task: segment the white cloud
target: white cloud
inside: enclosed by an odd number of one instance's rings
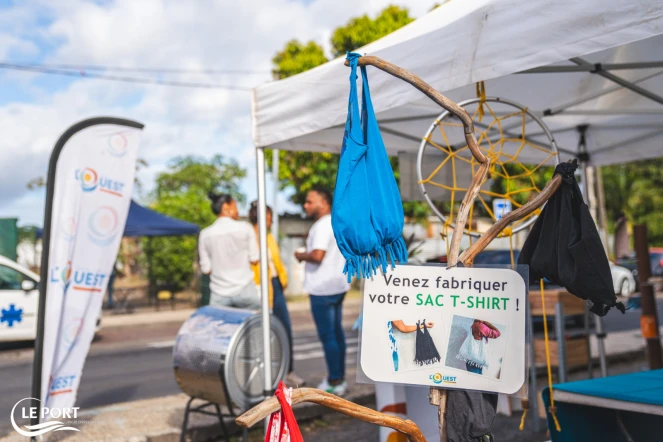
[[[9,35],[0,33],[0,57],[4,58],[11,54],[22,54],[25,59],[42,50],[44,63],[78,63],[133,67],[211,68],[263,71],[260,75],[211,75],[197,74],[177,77],[181,80],[251,87],[271,79],[271,58],[289,39],[314,40],[326,44],[332,30],[352,17],[366,13],[373,15],[392,2],[388,0],[317,0],[307,4],[290,0],[263,0],[186,2],[158,0],[124,0],[96,3],[69,0],[54,2],[40,1],[1,11],[0,25],[8,24]],[[4,74],[4,81],[12,80],[35,96],[33,102],[0,105],[0,164],[4,165],[0,179],[0,216],[20,216],[21,222],[42,223],[43,197],[25,190],[25,183],[34,176],[45,175],[49,153],[60,134],[74,122],[93,116],[110,115],[134,119],[146,124],[141,154],[151,165],[139,175],[147,186],[173,156],[190,154],[210,156],[218,153],[234,158],[250,172],[243,185],[250,200],[255,198],[255,157],[251,142],[250,97],[248,92],[213,89],[190,89],[154,86],[141,86],[95,80],[78,79],[54,92],[47,86],[34,84],[40,77],[32,76],[29,83],[17,80],[19,74]],[[433,0],[412,2],[411,11],[414,16],[425,14]]]

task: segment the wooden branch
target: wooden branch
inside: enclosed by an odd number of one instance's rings
[[[471,184],[466,193],[457,214],[453,234],[447,259],[447,269],[457,265],[461,242],[467,220],[474,201],[479,193],[482,185],[488,174],[490,163],[486,157],[486,161],[481,165],[473,177]]]
[[[393,429],[407,435],[411,442],[426,442],[426,440],[418,427],[414,422],[367,408],[320,390],[309,388],[293,389],[292,400],[293,405],[303,402],[312,402],[329,408],[356,419]],[[237,425],[248,429],[274,412],[281,408],[277,398],[273,397],[265,400],[240,416],[236,420]]]
[[[562,178],[559,174],[554,176],[550,182],[545,187],[537,196],[527,203],[519,208],[507,214],[497,222],[490,227],[475,243],[462,253],[459,259],[463,264],[471,263],[476,255],[480,252],[511,223],[515,221],[523,218],[546,203],[558,189],[562,182]]]
[[[419,77],[404,69],[381,59],[375,56],[363,56],[358,59],[358,66],[364,66],[371,65],[392,75],[412,85],[423,93],[440,106],[461,120],[465,131],[468,146],[474,156],[480,163],[484,163],[487,159],[480,149],[474,135],[474,127],[472,117],[468,114],[466,110],[447,98],[432,87]],[[344,64],[349,67],[350,63],[347,59]]]

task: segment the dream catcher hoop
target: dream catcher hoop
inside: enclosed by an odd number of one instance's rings
[[[495,97],[477,97],[457,104],[472,116],[476,138],[480,149],[490,160],[488,179],[483,182],[479,193],[470,211],[470,221],[463,232],[471,237],[478,238],[485,232],[472,228],[473,211],[490,217],[494,224],[504,213],[495,213],[488,199],[501,198],[514,209],[522,206],[539,193],[552,177],[553,169],[559,162],[558,150],[553,135],[543,121],[526,107],[513,101]],[[480,164],[473,156],[464,138],[463,123],[446,109],[432,123],[421,141],[417,158],[417,178],[421,194],[432,210],[444,223],[444,234],[455,228],[454,218],[461,200],[467,191],[471,180]],[[499,236],[508,236],[527,228],[534,222],[540,213],[539,209],[514,223]],[[527,136],[527,127],[533,124],[539,129],[533,134],[537,140]],[[433,151],[433,155],[428,155],[427,149]]]

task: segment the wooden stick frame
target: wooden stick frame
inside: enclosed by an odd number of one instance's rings
[[[358,405],[332,394],[312,388],[300,388],[294,390],[291,398],[293,406],[299,403],[306,402],[315,403],[335,410],[350,417],[394,429],[408,436],[410,442],[426,442],[426,440],[418,427],[414,422]],[[280,404],[276,398],[272,396],[236,419],[236,423],[242,427],[249,428],[280,409]]]
[[[465,195],[458,212],[447,261],[447,268],[456,267],[460,262],[463,266],[471,264],[475,256],[479,253],[512,222],[523,218],[542,206],[554,194],[561,184],[561,176],[556,174],[540,193],[526,204],[507,214],[494,224],[469,248],[460,254],[460,244],[471,208],[489,171],[490,161],[482,152],[475,137],[473,120],[466,110],[444,96],[416,75],[400,67],[373,56],[363,56],[358,59],[358,66],[373,66],[394,76],[410,84],[443,108],[461,120],[464,128],[465,138],[470,151],[480,165]],[[295,389],[292,397],[293,405],[303,402],[314,402],[360,420],[382,426],[388,427],[407,435],[411,442],[426,441],[417,425],[413,422],[357,405],[352,402],[319,390],[307,388]],[[251,427],[280,408],[277,398],[268,398],[236,419],[236,423],[242,427]],[[440,442],[447,442],[446,419],[447,389],[431,387],[429,395],[430,403],[438,407]],[[344,65],[349,66],[347,59]]]

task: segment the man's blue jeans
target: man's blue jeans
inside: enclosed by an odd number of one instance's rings
[[[334,295],[310,295],[310,301],[312,314],[315,322],[319,338],[323,346],[328,373],[328,380],[331,382],[344,380],[345,376],[345,369],[346,347],[344,332],[342,326],[342,303],[346,293]]]

